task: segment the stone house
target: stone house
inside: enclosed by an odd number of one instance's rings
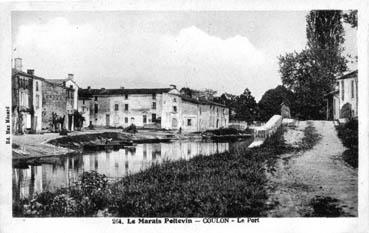
[[[178,130],[195,131],[219,128],[228,126],[229,118],[229,110],[223,105],[203,100],[199,100],[181,95],[173,84],[170,88],[134,89],[128,89],[124,88],[116,89],[93,89],[89,88],[85,89],[79,89],[79,109],[88,121],[84,126],[91,125],[109,127],[126,127],[134,123],[137,127],[174,129]]]
[[[61,123],[57,124],[55,130],[60,130],[64,128],[70,131],[74,130],[74,110],[73,106],[74,100],[74,94],[75,90],[71,87],[64,86],[66,84],[61,84],[54,82],[50,82],[49,80],[45,80],[43,84],[42,107],[43,108],[42,115],[42,128],[50,130],[52,129],[52,124],[53,114],[57,114],[55,116],[59,118],[61,117],[63,120]]]
[[[352,117],[354,118],[358,116],[358,70],[356,70],[351,72],[347,73],[342,76],[337,78],[337,82],[333,91],[325,95],[325,97],[327,104],[327,120],[334,120],[342,118],[348,118]]]
[[[63,123],[58,125],[59,130],[63,124],[68,130],[73,130],[73,117],[74,109],[77,109],[77,100],[75,88],[72,84],[67,85],[68,80],[65,82],[60,83],[59,81],[55,80],[46,79],[35,75],[34,70],[27,70],[27,72],[22,71],[22,58],[14,58],[14,67],[12,70],[12,127],[13,133],[23,133],[27,132],[34,133],[38,133],[43,130],[47,130],[51,128],[51,121],[53,113],[60,117],[64,117]]]
[[[42,123],[42,100],[41,102],[42,94],[42,86],[44,79],[35,75],[34,74],[34,70],[27,70],[27,72],[22,72],[22,60],[19,58],[15,58],[15,66],[12,70],[12,133],[22,133],[29,132],[36,133],[41,131]]]

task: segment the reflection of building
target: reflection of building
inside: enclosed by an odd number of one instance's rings
[[[110,127],[126,127],[132,124],[141,127],[153,127],[169,129],[180,129],[190,131],[197,131],[209,129],[215,129],[228,126],[229,116],[229,109],[223,105],[206,100],[202,100],[188,97],[183,95],[172,84],[171,88],[141,89],[128,89],[124,88],[116,89],[93,89],[89,88],[79,90],[79,109],[88,121],[84,126],[90,125]]]
[[[335,90],[329,93],[325,96],[327,103],[327,120],[330,120],[342,118],[357,117],[358,115],[358,72],[357,70],[346,74],[338,78],[336,83]]]
[[[114,179],[138,172],[149,167],[154,163],[160,163],[167,160],[189,159],[198,155],[209,155],[217,153],[221,153],[229,150],[229,143],[199,142],[184,142],[179,141],[172,143],[138,144],[134,150],[124,149],[117,151],[106,152],[106,151],[88,155],[78,155],[70,157],[60,157],[56,164],[44,164],[40,166],[31,166],[26,169],[13,169],[13,199],[18,200],[22,198],[28,197],[45,190],[54,191],[60,187],[67,187],[74,184],[83,172],[93,170],[101,174],[105,174],[109,179]]]

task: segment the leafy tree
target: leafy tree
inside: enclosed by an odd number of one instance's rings
[[[342,23],[342,11],[328,10],[330,11],[312,11],[306,16],[307,24],[306,28],[307,40],[307,48],[300,52],[288,53],[284,56],[279,57],[280,72],[282,76],[282,81],[283,85],[293,92],[295,96],[295,109],[297,117],[304,119],[323,119],[325,116],[325,106],[324,95],[332,90],[335,82],[335,78],[347,70],[347,60],[342,54],[343,50],[342,45],[344,41],[344,33]]]
[[[353,28],[357,29],[358,25],[358,17],[357,15],[358,11],[356,10],[351,10],[347,13],[344,13],[343,16],[344,22],[350,24],[352,28]]]
[[[281,85],[280,85],[275,88],[269,90],[264,93],[261,99],[258,104],[259,110],[259,115],[258,119],[262,121],[267,121],[271,117],[276,114],[281,114],[281,103],[284,102],[289,106],[292,111],[294,107],[293,103],[294,101],[294,96],[292,92],[290,91],[285,87]]]
[[[236,113],[235,115],[235,119],[243,121],[250,123],[256,119],[258,112],[257,104],[254,97],[251,95],[251,91],[247,88],[246,88],[243,93],[239,96],[236,97],[234,109]]]

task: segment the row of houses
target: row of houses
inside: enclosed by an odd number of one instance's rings
[[[37,76],[33,70],[22,71],[22,59],[16,57],[12,71],[12,107],[13,133],[38,133],[44,131],[59,131],[63,129],[72,131],[77,127],[126,127],[133,124],[139,127],[156,128],[191,131],[201,131],[228,127],[229,121],[229,110],[226,106],[212,101],[200,94],[201,92],[185,88],[179,91],[174,84],[167,88],[150,88],[129,89],[122,87],[118,89],[93,89],[89,87],[85,89],[79,88],[72,74],[62,79],[48,79]],[[84,119],[82,126],[76,117],[81,114]]]
[[[172,84],[170,88],[130,89],[122,87],[118,89],[91,89],[90,87],[86,89],[80,89],[78,93],[78,102],[79,110],[85,118],[84,127],[91,125],[95,126],[116,127],[126,127],[133,124],[139,127],[152,128],[158,128],[191,131],[202,131],[210,129],[216,129],[229,126],[229,109],[224,105],[202,98],[198,98],[192,97],[180,91]]]

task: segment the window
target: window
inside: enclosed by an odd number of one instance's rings
[[[119,104],[115,104],[115,108],[114,106],[116,112],[117,111],[119,110]]]
[[[39,91],[39,86],[37,80],[36,83],[36,91]]]
[[[202,114],[202,110],[200,106],[199,108],[199,110],[200,116]]]
[[[40,97],[37,93],[36,98],[36,109],[39,109],[40,105]]]
[[[129,108],[128,104],[125,104],[125,111],[128,111],[128,106]]]
[[[125,117],[125,123],[128,123],[128,117]]]
[[[147,116],[145,115],[143,115],[143,123],[147,123]]]
[[[187,119],[187,126],[191,126],[192,124],[192,123],[191,119]]]
[[[156,109],[156,102],[153,102],[152,105],[152,109]]]
[[[152,114],[152,122],[155,122],[156,120],[156,114]]]
[[[176,102],[176,98],[173,98],[173,102]]]
[[[177,112],[177,106],[173,106],[173,112]]]
[[[342,80],[341,83],[341,99],[344,100],[344,80]]]
[[[152,99],[156,99],[156,93],[153,93],[152,95]]]
[[[128,94],[125,94],[125,99],[128,99]]]
[[[351,83],[351,98],[354,98],[355,96],[354,92],[355,94],[354,80],[352,80]]]
[[[98,99],[98,97],[96,96],[94,98],[96,102]]]
[[[85,100],[83,100],[83,104],[85,104]]]
[[[96,104],[94,105],[95,109],[95,113],[98,113],[98,104]]]

